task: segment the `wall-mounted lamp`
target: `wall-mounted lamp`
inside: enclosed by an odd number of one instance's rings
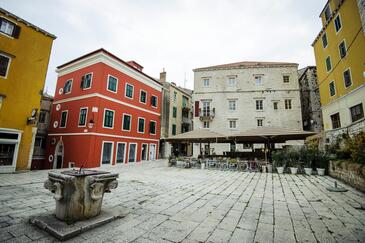
[[[92,119],[91,119],[88,124],[88,126],[90,129],[93,128],[94,124],[94,120]]]

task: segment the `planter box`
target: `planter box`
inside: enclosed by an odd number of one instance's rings
[[[361,167],[361,165],[359,164],[352,163],[348,161],[343,161],[341,164],[336,161],[330,161],[329,172],[330,176],[341,180],[353,187],[361,191],[365,192],[365,166]]]
[[[312,175],[312,168],[304,168],[306,176],[307,175]]]
[[[290,167],[291,174],[297,174],[298,170],[298,168],[294,167]]]
[[[284,170],[284,167],[276,167],[278,174],[283,174]]]
[[[320,176],[324,176],[325,172],[325,169],[323,168],[316,168],[318,176],[319,175]]]

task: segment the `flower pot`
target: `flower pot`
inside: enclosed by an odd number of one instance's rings
[[[284,170],[284,167],[276,167],[278,174],[283,174]]]
[[[298,168],[296,167],[290,167],[291,174],[297,174]]]
[[[272,173],[272,164],[267,164],[267,169],[268,173]]]
[[[325,172],[325,169],[323,168],[316,168],[318,176],[319,175],[320,176],[324,176]]]
[[[201,163],[201,169],[205,169],[205,163]]]
[[[310,175],[312,174],[312,168],[304,168],[305,172],[305,174]]]

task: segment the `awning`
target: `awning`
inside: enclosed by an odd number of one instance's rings
[[[313,132],[300,130],[292,129],[277,127],[260,127],[241,132],[231,135],[229,138],[237,142],[257,143],[271,141],[269,142],[283,143],[288,140],[303,140],[310,136],[317,134]]]
[[[222,143],[223,142],[231,142],[228,140],[228,136],[222,134],[217,132],[212,131],[208,129],[196,129],[198,130],[193,130],[188,132],[179,134],[165,139],[166,141],[173,142],[182,142],[201,143],[199,142],[205,143],[210,142],[214,143],[218,142]]]

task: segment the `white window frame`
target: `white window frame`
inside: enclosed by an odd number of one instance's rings
[[[122,130],[122,131],[126,131],[130,132],[132,127],[132,115],[127,113],[123,113],[122,120],[122,128],[121,126]],[[125,130],[124,127],[124,116],[129,116],[130,118],[130,127],[129,125],[130,129],[129,130]]]
[[[103,166],[113,165],[113,156],[114,152],[113,154],[114,148],[114,141],[110,141],[104,140],[102,141],[101,154],[100,163],[100,167]],[[108,164],[103,164],[102,162],[103,158],[104,146],[105,143],[110,143],[112,144],[110,158],[110,163]]]
[[[154,97],[156,98],[156,106],[155,106],[151,104],[151,107],[157,108],[158,106],[158,97],[154,95],[151,95],[151,100],[153,96]]]
[[[129,143],[128,146],[128,159],[127,163],[133,163],[137,162],[138,145],[138,143],[134,142],[133,143]],[[131,145],[130,147],[131,144],[135,144],[136,146],[134,157],[134,161],[132,162],[128,161],[130,160],[130,149]]]
[[[141,160],[139,161],[148,161],[149,157],[149,144],[147,143],[141,143],[141,155],[140,156]],[[146,160],[142,160],[142,156],[143,152],[142,147],[143,149],[143,145],[147,145],[147,149]]]
[[[339,59],[341,60],[347,57],[348,56],[346,40],[344,39],[339,43],[338,47],[339,55]],[[341,57],[341,51],[340,47],[341,43],[344,43],[345,51],[346,51],[346,55],[343,57]]]
[[[233,119],[229,119],[228,122],[228,128],[231,129],[237,129],[237,120]],[[233,127],[231,127],[231,121],[233,125],[233,121],[235,125],[234,127]]]
[[[256,99],[255,102],[255,107],[256,111],[263,111],[264,109],[264,100],[262,99]],[[260,101],[261,101],[261,109],[258,109],[257,106],[257,102]]]
[[[87,123],[88,109],[88,107],[80,107],[79,116],[78,123],[78,127],[86,127]],[[85,124],[86,125],[80,125],[81,111],[82,109],[86,109]]]
[[[68,94],[72,92],[73,83],[73,79],[67,79],[64,86],[64,89],[66,84],[69,80],[71,82],[70,91],[66,93],[65,88],[64,90],[64,94]]]
[[[255,74],[254,77],[255,82],[255,86],[262,86],[263,84],[263,75],[261,75]],[[257,83],[257,78],[260,78],[260,83]]]
[[[203,78],[203,87],[209,87],[210,85],[210,79],[208,78]],[[207,80],[207,84],[206,82]]]
[[[330,7],[330,6],[329,2],[325,7],[323,13],[324,18],[327,23],[328,21],[331,17],[332,13],[332,11]],[[326,19],[326,14],[325,16],[326,9],[329,9],[330,11],[330,15],[328,19]]]
[[[273,101],[273,108],[274,112],[276,110],[279,110],[279,101]],[[275,102],[277,104],[277,108],[275,109]]]
[[[9,59],[8,65],[7,67],[5,76],[2,76],[0,75],[1,78],[7,79],[9,72],[10,67],[12,59],[11,57],[2,53],[0,53],[0,55]]]
[[[140,89],[139,96],[139,102],[143,104],[147,104],[148,98],[147,91],[146,91],[142,89]],[[142,102],[141,100],[142,94],[141,96],[142,92],[144,92],[146,94],[145,101],[146,102]]]
[[[118,92],[118,88],[119,80],[118,78],[112,75],[108,74],[107,79],[107,88],[106,86],[107,91],[114,93],[117,93]],[[116,91],[110,90],[109,87],[109,78],[111,77],[116,79]]]
[[[342,75],[344,88],[347,89],[353,86],[353,82],[351,68],[349,67],[343,71]],[[347,87],[346,86],[345,81],[344,74],[348,69],[351,81],[351,85]]]
[[[210,122],[208,121],[203,121],[203,128],[206,129],[210,128]],[[207,126],[204,124],[209,124]]]
[[[134,96],[134,85],[130,84],[131,83],[126,83],[125,85],[125,89],[124,96],[129,99],[133,100]],[[127,87],[128,85],[132,86],[133,90],[132,91],[132,97],[128,97],[127,94]]]
[[[332,97],[336,96],[336,92],[337,94],[336,90],[336,86],[334,80],[333,80],[329,82],[329,91],[330,97]],[[330,84],[333,83],[335,93],[333,94],[335,95],[331,95],[331,91]]]
[[[235,76],[228,76],[228,86],[231,87],[236,87],[237,83],[237,80]],[[233,83],[231,83],[231,80],[233,80]]]
[[[108,108],[104,108],[103,117],[103,122],[102,127],[106,129],[114,129],[115,115],[115,110],[112,110]],[[106,127],[104,126],[105,122],[105,117],[106,111],[112,111],[113,113],[113,122],[112,127]]]
[[[285,110],[292,110],[293,106],[292,101],[292,99],[288,98],[286,99],[284,99],[284,106]],[[289,108],[288,109],[286,104],[288,100],[289,101],[290,107],[291,108]],[[289,105],[288,106],[289,107]]]
[[[341,17],[339,12],[333,19],[333,22],[336,35],[342,30],[343,26],[342,18]],[[341,25],[340,29],[336,30],[336,24],[335,22],[337,21],[335,21],[338,17],[340,20]]]
[[[153,122],[155,123],[155,133],[152,133],[150,132],[151,135],[156,135],[157,133],[157,122],[154,120],[150,120],[150,123]]]
[[[138,117],[137,122],[137,133],[144,134],[145,132],[146,123],[146,119],[142,117]],[[139,129],[139,122],[140,120],[144,120],[143,132],[140,132]]]
[[[63,110],[61,113],[60,120],[59,124],[60,124],[59,128],[66,128],[67,126],[68,114],[68,110]],[[66,114],[65,126],[61,126],[62,124],[62,115],[63,113],[67,113]]]
[[[256,126],[259,127],[263,127],[264,125],[264,118],[256,118]],[[259,121],[261,121],[261,126],[259,125]]]
[[[91,74],[90,86],[86,88],[83,87],[82,90],[86,90],[91,89],[93,81],[93,72],[90,72],[83,75],[84,76]]]
[[[11,34],[1,31],[0,30],[0,34],[1,34],[8,37],[12,39],[14,39],[13,35],[14,33],[15,27],[16,29],[17,24],[15,23],[11,20],[7,18],[4,17],[6,16],[1,16],[1,17],[11,24],[13,25],[12,33]],[[1,29],[1,24],[0,27]]]
[[[230,112],[234,112],[237,111],[237,100],[229,99],[228,102],[228,109]],[[230,109],[233,108],[231,106],[231,102],[234,102],[234,109]]]
[[[115,165],[120,164],[125,164],[126,162],[126,158],[127,146],[127,142],[117,142],[115,154],[115,163],[114,163]],[[118,149],[119,145],[120,144],[124,144],[125,148],[124,146],[123,162],[121,163],[117,162]]]

